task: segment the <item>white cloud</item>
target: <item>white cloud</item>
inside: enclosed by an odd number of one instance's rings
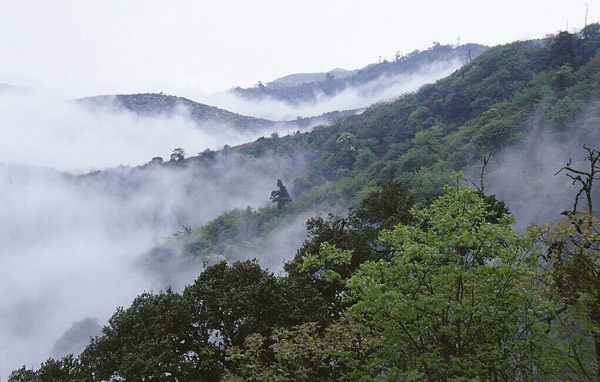
[[[0,121],[3,127],[0,133],[0,162],[52,168],[65,171],[86,171],[124,165],[137,165],[145,163],[155,156],[161,156],[167,159],[174,148],[183,147],[191,156],[208,149],[217,149],[226,144],[233,145],[244,143],[274,132],[285,135],[290,127],[281,126],[259,131],[241,131],[218,122],[199,125],[192,120],[185,109],[171,116],[161,115],[145,117],[126,111],[87,108],[75,102],[37,93],[0,95]]]
[[[283,158],[269,156],[252,160],[235,154],[219,155],[211,166],[170,169],[149,166],[145,170],[120,167],[86,176],[82,178],[52,169],[67,170],[73,173],[127,164],[136,165],[148,162],[155,155],[168,156],[173,148],[181,146],[193,154],[205,149],[252,140],[262,132],[242,134],[229,127],[217,124],[197,125],[189,119],[184,110],[173,116],[141,117],[129,112],[92,111],[74,102],[39,95],[0,96],[0,112],[3,127],[0,142],[0,196],[4,206],[0,215],[0,289],[8,291],[0,301],[0,374],[5,375],[24,364],[37,366],[50,355],[54,342],[75,322],[91,316],[103,324],[119,305],[127,306],[133,297],[156,286],[155,276],[140,272],[139,257],[185,224],[197,226],[231,208],[265,205],[279,178],[289,182],[305,168],[302,154]]]
[[[439,62],[423,68],[416,72],[410,74],[390,76],[383,76],[358,86],[349,87],[332,96],[318,94],[315,101],[293,104],[271,98],[256,100],[247,99],[230,92],[217,93],[211,96],[205,96],[203,101],[241,114],[273,120],[292,120],[299,116],[304,117],[319,115],[334,110],[350,110],[363,108],[380,101],[390,101],[406,93],[414,91],[425,84],[433,82],[450,74],[465,63],[457,58],[447,62]]]

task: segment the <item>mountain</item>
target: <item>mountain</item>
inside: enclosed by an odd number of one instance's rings
[[[534,236],[546,236],[553,251],[542,250],[513,230],[506,205],[489,193],[497,193],[520,220],[535,221],[542,210],[559,219],[561,210],[572,207],[574,193],[568,178],[552,176],[572,155],[574,168],[589,165],[579,153],[582,143],[595,146],[600,140],[600,24],[590,24],[578,34],[563,32],[539,41],[522,41],[491,48],[451,75],[387,104],[375,104],[364,112],[303,133],[259,139],[254,142],[156,166],[166,171],[200,170],[227,178],[237,192],[245,191],[227,169],[259,163],[277,164],[303,157],[303,167],[282,168],[282,173],[262,173],[256,180],[272,182],[271,205],[233,209],[198,227],[186,227],[149,253],[145,266],[174,274],[194,267],[206,269],[182,292],[143,293],[127,308],[118,308],[100,337],[93,339],[81,356],[47,361],[38,372],[24,367],[14,372],[12,380],[36,380],[53,373],[64,380],[159,379],[167,375],[182,380],[361,379],[420,380],[480,379],[533,380],[594,380],[600,360],[597,352],[599,319],[589,309],[599,309],[597,277],[589,271],[588,259],[597,275],[598,221],[574,212],[555,228],[543,227]],[[278,276],[246,258],[269,259],[269,250],[286,251],[283,238],[305,235],[309,236]],[[472,175],[481,176],[478,190],[460,187]],[[307,216],[316,216],[297,232],[293,223]],[[345,216],[314,214],[353,207]],[[556,251],[567,251],[561,261],[552,261]]]
[[[546,198],[554,202],[538,206],[540,184],[556,184],[552,176],[571,155],[568,150],[578,150],[583,143],[600,141],[596,103],[600,96],[600,57],[597,53],[600,46],[600,29],[588,25],[586,39],[566,32],[544,40],[518,42],[491,48],[448,77],[388,104],[374,105],[361,114],[344,118],[328,126],[315,127],[312,131],[281,137],[264,138],[220,152],[189,158],[189,165],[210,166],[220,157],[234,154],[256,158],[285,157],[292,153],[303,152],[309,163],[304,176],[293,178],[286,184],[294,200],[281,215],[261,209],[247,215],[232,211],[181,237],[175,247],[168,245],[153,252],[153,258],[178,258],[175,252],[192,261],[199,261],[217,255],[229,260],[260,257],[263,244],[258,238],[270,239],[275,227],[292,223],[298,214],[335,211],[357,206],[372,191],[389,182],[401,183],[413,194],[417,203],[424,205],[443,192],[452,179],[451,171],[463,171],[478,178],[483,158],[498,158],[487,170],[488,188],[509,202],[518,218],[527,220],[524,225],[532,221],[544,221],[561,209],[568,208],[568,187],[556,185],[547,190]],[[215,235],[222,227],[227,227],[226,234]],[[517,172],[508,166],[521,168]]]
[[[347,89],[366,86],[379,80],[388,80],[376,85],[381,92],[381,87],[393,85],[392,78],[406,76],[420,72],[429,67],[456,62],[464,63],[468,62],[486,50],[486,46],[475,44],[466,44],[455,47],[448,45],[434,44],[431,48],[423,51],[415,51],[403,56],[398,54],[392,62],[386,60],[376,64],[371,64],[361,69],[349,71],[342,69],[334,69],[326,73],[306,73],[294,74],[279,78],[264,85],[260,82],[254,88],[243,88],[237,87],[232,90],[233,94],[249,99],[258,99],[269,98],[288,102],[294,104],[316,101],[320,95],[333,96]]]
[[[224,215],[164,246],[153,251],[151,261],[165,268],[164,259],[175,258],[200,263],[214,256],[230,260],[258,256],[276,226],[288,224],[300,214],[342,210],[357,205],[368,193],[389,182],[400,182],[413,193],[418,203],[425,204],[441,193],[450,180],[452,171],[474,171],[488,155],[500,157],[512,147],[526,146],[510,158],[525,158],[516,165],[532,169],[539,165],[553,174],[569,156],[565,151],[583,143],[600,141],[594,104],[600,97],[600,58],[597,54],[600,44],[600,31],[594,23],[579,34],[564,33],[542,40],[522,41],[491,48],[451,75],[391,103],[374,105],[362,113],[341,118],[328,126],[318,126],[309,132],[266,138],[220,151],[208,151],[176,165],[209,171],[223,161],[230,161],[232,156],[279,162],[301,156],[308,161],[303,175],[282,176],[294,200],[281,215],[274,213],[272,208],[241,215],[235,211]],[[537,221],[548,217],[548,210],[524,208],[528,203],[534,203],[539,187],[524,187],[519,193],[500,187],[508,170],[499,164],[488,167],[488,178],[504,198],[510,200],[518,216]],[[545,153],[538,150],[547,139],[562,142],[564,158],[554,154],[553,171]],[[213,235],[228,226],[226,235]],[[179,99],[160,95],[154,98]],[[289,219],[284,223],[276,223],[280,219]],[[168,162],[161,166],[174,165]]]
[[[242,131],[262,131],[276,126],[289,128],[291,130],[304,129],[309,128],[317,124],[326,124],[335,119],[357,113],[353,110],[345,111],[334,111],[317,116],[302,118],[290,121],[274,121],[242,115],[219,108],[196,102],[186,98],[158,93],[144,93],[142,94],[130,94],[106,95],[83,98],[76,100],[88,107],[100,109],[126,110],[142,116],[152,116],[163,115],[170,116],[182,112],[187,113],[191,119],[200,125],[208,123],[224,124]]]
[[[324,72],[318,73],[302,73],[286,75],[266,84],[267,87],[275,89],[276,88],[287,88],[314,82],[324,82],[327,78],[327,74],[331,74],[336,79],[346,78],[354,75],[358,73],[358,70],[349,71],[341,68],[337,68],[325,73]]]
[[[127,110],[143,116],[172,115],[184,111],[189,114],[192,120],[200,124],[211,122],[223,123],[242,130],[254,130],[261,129],[274,125],[273,121],[241,115],[211,106],[195,102],[186,98],[168,95],[161,93],[145,93],[143,94],[124,94],[97,96],[79,99],[78,101],[88,106],[96,108],[113,108],[119,110]]]

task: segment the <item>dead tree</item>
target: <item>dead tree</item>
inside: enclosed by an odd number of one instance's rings
[[[600,151],[593,149],[591,149],[585,145],[582,146],[588,153],[585,159],[590,164],[589,171],[578,170],[571,166],[572,162],[570,158],[566,165],[558,171],[555,175],[565,171],[565,175],[569,177],[572,181],[572,185],[579,184],[581,187],[575,197],[572,214],[576,213],[579,200],[582,194],[585,194],[589,214],[593,216],[592,192],[593,180],[600,180]]]

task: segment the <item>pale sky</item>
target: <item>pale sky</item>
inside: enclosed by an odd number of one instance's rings
[[[472,42],[494,45],[521,39],[537,38],[566,29],[583,28],[587,2],[589,6],[588,23],[600,21],[600,3],[589,0],[516,0],[495,1],[473,0],[420,0],[416,1],[362,0],[167,0],[0,0],[0,82],[34,87],[74,97],[111,93],[160,92],[179,95],[208,93],[237,86],[251,86],[260,80],[266,82],[290,73],[327,71],[336,67],[355,69],[376,61],[379,57],[391,59],[397,50],[403,53],[430,47],[433,41],[455,44],[459,35],[461,43]]]

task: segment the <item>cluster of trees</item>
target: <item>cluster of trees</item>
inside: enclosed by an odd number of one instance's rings
[[[582,142],[592,142],[600,140],[596,113],[589,111],[600,96],[600,24],[591,24],[577,34],[561,33],[543,40],[519,42],[491,48],[450,76],[388,104],[375,105],[362,114],[341,120],[329,126],[316,128],[311,132],[259,139],[251,143],[186,159],[187,165],[208,168],[224,157],[236,153],[256,159],[270,155],[287,157],[305,151],[309,164],[308,172],[288,183],[291,202],[285,204],[285,208],[263,207],[253,211],[233,210],[186,235],[155,249],[151,257],[157,262],[182,250],[187,261],[205,261],[246,259],[249,253],[254,254],[277,227],[286,226],[299,214],[318,210],[340,211],[357,206],[371,191],[388,182],[400,182],[413,193],[416,203],[423,206],[440,195],[451,180],[449,173],[478,166],[483,159],[519,142],[526,136],[554,138],[558,141],[568,140],[575,136]]]
[[[78,357],[68,356],[59,360],[49,359],[37,370],[22,368],[13,372],[8,381],[207,380],[271,381],[354,380],[419,380],[442,381],[481,380],[505,381],[524,380],[597,380],[600,375],[600,305],[598,277],[600,270],[600,220],[593,215],[592,205],[570,211],[560,223],[532,227],[526,235],[512,229],[513,219],[502,204],[466,186],[447,187],[445,192],[426,207],[414,208],[412,196],[398,184],[390,184],[372,193],[346,217],[313,218],[308,222],[310,237],[286,266],[287,274],[279,277],[262,268],[254,261],[222,262],[208,267],[182,292],[143,293],[127,308],[118,309],[102,332]],[[583,181],[581,196],[591,195],[591,187],[600,169],[600,154],[589,149],[590,171],[566,167],[570,175]]]
[[[481,159],[484,155],[498,151],[520,141],[525,135],[554,136],[558,139],[580,134],[582,140],[591,142],[599,138],[594,116],[581,117],[589,106],[600,96],[600,58],[597,54],[600,47],[600,24],[591,24],[577,34],[564,32],[543,40],[518,42],[491,48],[451,75],[433,84],[423,86],[419,91],[406,95],[391,103],[374,105],[361,114],[351,118],[345,118],[330,126],[317,128],[308,133],[290,135],[273,140],[268,138],[235,148],[245,155],[260,156],[269,152],[284,155],[294,149],[304,148],[310,153],[311,168],[305,179],[315,186],[297,201],[301,206],[326,203],[336,206],[353,199],[354,206],[365,194],[360,191],[394,180],[401,182],[413,191],[420,201],[429,201],[442,192],[451,171],[459,171]],[[539,131],[531,132],[530,126],[540,126]]]

